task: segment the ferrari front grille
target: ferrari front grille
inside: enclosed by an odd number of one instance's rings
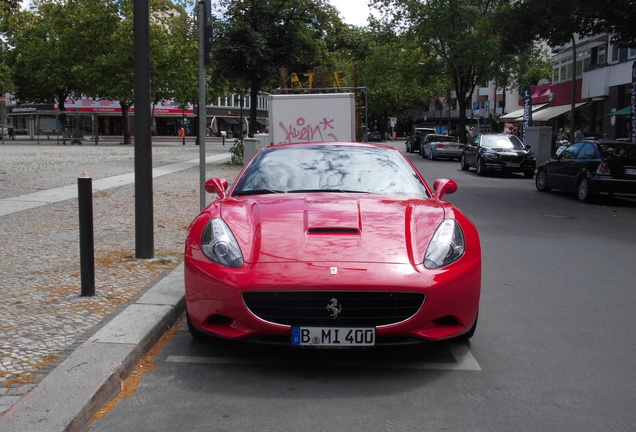
[[[265,321],[277,324],[293,326],[350,326],[354,327],[377,326],[384,326],[404,321],[416,314],[423,304],[426,296],[421,293],[363,291],[268,291],[266,292],[248,292],[243,294],[243,299],[248,309],[256,316]]]

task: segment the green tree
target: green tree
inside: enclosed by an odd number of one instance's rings
[[[636,3],[632,0],[618,0],[610,2],[595,2],[575,0],[561,0],[557,2],[549,0],[520,0],[516,1],[506,0],[507,7],[500,9],[500,20],[509,24],[503,30],[502,47],[510,52],[521,52],[535,41],[546,41],[553,47],[571,42],[573,59],[577,58],[575,35],[588,36],[609,33],[614,41],[625,46],[636,47],[636,29],[633,24],[636,19]],[[577,73],[572,73],[572,94],[570,124],[570,131],[575,130],[575,121],[576,85]]]
[[[240,92],[248,91],[251,99],[250,124],[250,133],[256,132],[257,95],[265,88],[276,86],[280,68],[286,67],[291,71],[308,71],[319,65],[329,68],[328,43],[328,35],[342,25],[334,8],[324,0],[220,0],[219,5],[224,15],[215,25],[214,48],[214,59],[215,67],[213,73],[215,83],[228,81],[232,88]]]
[[[503,42],[506,49],[517,51],[524,49],[535,40],[545,40],[554,46],[566,44],[572,40],[572,35],[590,36],[607,33],[613,36],[615,41],[625,46],[636,46],[636,28],[633,24],[636,20],[636,2],[632,0],[614,0],[610,2],[598,2],[575,0],[506,0],[507,7],[500,9],[500,22],[505,22],[506,26],[502,29],[504,34]]]
[[[61,123],[65,124],[64,103],[67,98],[85,95],[98,99],[118,100],[122,109],[124,143],[130,143],[130,131],[128,113],[134,101],[133,88],[134,61],[133,56],[133,0],[43,0],[35,3],[35,9],[20,12],[8,34],[9,45],[13,47],[8,54],[13,65],[13,78],[17,100],[44,103],[58,103]],[[178,96],[183,100],[196,101],[197,42],[195,20],[187,13],[185,1],[151,0],[150,38],[151,42],[151,87],[153,100],[158,101]]]
[[[15,16],[19,10],[20,2],[19,0],[0,0],[0,93],[13,89],[13,85],[11,77],[11,70],[7,47],[3,42],[6,38],[7,33],[11,31],[12,26]]]
[[[392,19],[395,26],[412,37],[419,43],[432,49],[438,62],[439,73],[447,77],[449,83],[456,96],[460,114],[459,123],[460,138],[465,139],[466,111],[470,104],[474,89],[478,83],[492,78],[501,56],[497,24],[493,20],[500,2],[491,0],[432,0],[425,2],[414,0],[383,0],[374,2],[376,7],[391,6],[385,10],[387,17]]]
[[[369,124],[377,127],[383,135],[386,131],[389,117],[397,117],[402,125],[411,124],[413,107],[426,104],[439,94],[438,89],[440,82],[436,67],[436,60],[431,54],[430,48],[416,42],[410,35],[396,33],[376,22],[367,29],[359,29],[367,34],[366,55],[359,60],[360,84],[369,88],[368,95]]]
[[[151,97],[155,102],[177,96],[175,89],[182,90],[187,85],[197,88],[192,78],[196,72],[196,65],[193,60],[196,56],[196,45],[192,44],[193,21],[188,18],[184,5],[167,0],[150,0]],[[93,97],[119,101],[122,112],[122,128],[124,144],[132,142],[129,121],[129,111],[134,102],[134,60],[133,55],[134,45],[133,33],[134,27],[133,0],[113,0],[112,5],[118,9],[113,16],[117,18],[101,35],[102,45],[102,55],[96,57],[89,67],[90,80],[85,94]],[[184,95],[179,93],[180,97],[189,98],[192,94]]]

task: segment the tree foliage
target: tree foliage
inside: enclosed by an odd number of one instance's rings
[[[411,124],[413,108],[424,104],[433,99],[439,92],[440,81],[436,62],[429,47],[422,45],[407,35],[394,33],[380,23],[374,21],[368,29],[357,29],[356,31],[366,34],[366,54],[359,62],[359,82],[368,89],[369,125],[371,129],[378,129],[383,135],[386,131],[389,117],[397,117],[402,125]]]
[[[6,33],[11,27],[11,23],[19,10],[20,2],[19,0],[0,0],[0,93],[13,89],[13,84],[11,78],[11,68],[6,45],[2,43],[6,38]]]
[[[233,88],[243,92],[248,90],[252,101],[256,101],[259,91],[276,86],[280,68],[285,67],[292,71],[308,71],[319,65],[329,68],[328,41],[329,35],[342,25],[334,8],[324,0],[222,0],[217,3],[223,17],[215,23],[214,48],[214,82],[228,81]],[[251,103],[251,132],[255,132],[257,103]]]
[[[445,76],[457,99],[460,114],[459,123],[459,131],[461,138],[465,139],[466,110],[469,106],[476,84],[493,78],[497,66],[504,54],[500,50],[498,26],[494,19],[501,3],[496,0],[430,0],[426,2],[415,0],[376,0],[374,5],[385,10],[385,18],[391,21],[398,30],[412,36],[416,41],[432,50],[437,61],[440,75]]]
[[[499,21],[506,23],[503,29],[504,36],[503,45],[505,49],[517,51],[525,49],[533,40],[546,40],[553,46],[562,45],[571,41],[573,33],[583,36],[591,36],[608,33],[613,36],[614,41],[625,46],[636,46],[636,28],[633,24],[636,20],[636,0],[613,0],[609,2],[599,2],[575,0],[506,0],[507,6],[501,10]]]

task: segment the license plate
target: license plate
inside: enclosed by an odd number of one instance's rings
[[[519,163],[508,163],[507,166],[512,167],[519,167],[522,165]]]
[[[374,346],[376,333],[374,328],[356,328],[340,327],[336,328],[328,327],[292,327],[292,340],[291,342],[293,346],[324,347],[367,347]]]
[[[636,168],[626,168],[625,170],[625,174],[628,175],[636,175]]]

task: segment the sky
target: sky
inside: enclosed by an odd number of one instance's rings
[[[343,20],[348,24],[360,26],[367,26],[367,18],[370,12],[368,5],[368,0],[329,0],[330,3],[337,8]]]

